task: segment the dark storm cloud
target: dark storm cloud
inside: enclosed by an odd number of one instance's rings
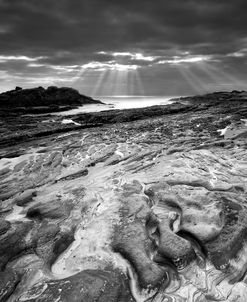
[[[217,1],[209,0],[205,1],[175,0],[165,1],[158,0],[154,1],[146,0],[123,1],[101,0],[62,0],[58,1],[52,0],[44,0],[40,1],[34,0],[6,0],[0,2],[0,26],[3,30],[1,34],[1,52],[6,53],[13,53],[17,52],[36,55],[45,54],[52,55],[52,51],[58,53],[63,51],[74,52],[80,57],[80,51],[87,53],[104,50],[143,49],[147,51],[155,51],[160,49],[178,48],[185,49],[189,48],[198,50],[208,48],[210,52],[216,52],[216,46],[226,43],[230,44],[226,49],[239,43],[241,38],[246,36],[246,16],[247,6],[246,1]],[[85,53],[81,53],[82,58]]]
[[[0,64],[1,70],[9,72],[21,72],[21,68],[26,75],[33,74],[35,67],[34,63],[30,67],[30,62],[23,60],[19,63],[10,60],[8,56],[25,56],[38,59],[33,61],[36,65],[36,69],[45,73],[47,69],[56,70],[56,66],[82,65],[91,62],[100,62],[104,63],[117,59],[124,64],[134,64],[147,67],[152,64],[145,60],[114,57],[113,52],[124,52],[141,53],[145,56],[161,57],[165,60],[170,60],[175,56],[184,56],[184,54],[210,56],[237,69],[238,64],[243,64],[246,52],[241,58],[230,54],[238,53],[247,46],[246,14],[247,4],[245,0],[224,1],[220,0],[141,0],[124,1],[107,0],[0,0],[0,54],[7,59]],[[158,63],[157,59],[153,59],[153,64]]]

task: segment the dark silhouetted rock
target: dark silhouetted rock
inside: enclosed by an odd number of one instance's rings
[[[38,107],[42,107],[47,106],[52,107],[54,112],[56,108],[59,109],[59,106],[80,106],[84,104],[88,104],[101,103],[101,102],[81,94],[76,90],[72,88],[63,87],[59,88],[54,86],[52,86],[45,89],[42,87],[27,89],[16,88],[15,90],[8,91],[0,94],[0,107],[11,108],[15,108],[20,107],[20,108]]]

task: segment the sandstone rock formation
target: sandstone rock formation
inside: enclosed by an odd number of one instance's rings
[[[39,119],[31,121],[37,128],[30,130],[30,124],[23,121],[22,127],[27,136],[18,141],[18,125],[5,123],[6,135],[0,154],[0,301],[98,301],[102,302],[153,301],[189,301],[193,302],[212,301],[243,302],[247,301],[247,244],[247,208],[246,204],[247,190],[247,101],[243,92],[231,92],[181,99],[182,104],[138,110],[122,111],[75,116],[71,118],[84,126],[62,126],[60,117],[41,117],[51,132],[45,133]],[[100,122],[100,126],[95,125],[96,120]]]

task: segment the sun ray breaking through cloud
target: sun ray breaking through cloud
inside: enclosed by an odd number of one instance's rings
[[[146,94],[141,78],[139,73],[138,71],[134,73],[134,78],[136,85],[137,94],[141,95],[145,95]]]
[[[77,74],[71,78],[71,82],[74,84],[76,84],[76,82],[83,78],[83,75],[84,77],[87,71],[87,69],[83,68],[82,68],[78,71],[80,72],[75,73]]]
[[[192,89],[192,91],[197,93],[198,94],[199,94],[205,91],[205,86],[204,82],[199,79],[190,69],[190,67],[184,66],[177,66],[177,70],[181,75],[183,79],[187,82]]]
[[[228,71],[230,72],[225,72],[223,68],[219,68],[211,64],[212,65],[207,64],[206,67],[209,72],[211,72],[211,74],[215,74],[217,78],[218,76],[219,82],[221,79],[221,84],[225,84],[233,87],[234,85],[236,88],[236,89],[240,86],[245,85],[245,83],[240,80],[237,76],[232,76],[237,73],[235,73],[230,70]]]
[[[93,97],[96,96],[101,95],[102,91],[102,87],[108,82],[106,80],[109,76],[109,70],[104,70],[99,73],[98,78],[96,82],[97,83],[95,83],[90,95]]]
[[[13,89],[16,85],[24,87],[59,85],[72,86],[84,94],[90,93],[104,94],[108,93],[135,94],[148,93],[163,95],[187,95],[196,92],[210,91],[235,88],[241,90],[246,88],[247,67],[246,0],[226,1],[204,0],[202,5],[201,1],[162,0],[148,1],[138,0],[134,1],[84,0],[86,1],[63,0],[62,4],[58,1],[50,1],[48,8],[46,1],[0,1],[0,33],[1,37],[0,62],[0,70],[5,71],[5,77],[0,74],[1,88],[3,92],[7,88]]]

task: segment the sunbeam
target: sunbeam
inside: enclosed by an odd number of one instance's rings
[[[102,90],[101,92],[103,86],[108,82],[106,80],[109,76],[109,70],[103,70],[105,71],[101,71],[101,73],[100,73],[96,82],[94,85],[93,90],[92,88],[91,94],[92,96],[96,96],[100,94],[101,94]]]
[[[137,94],[143,94],[144,92],[143,86],[139,75],[136,69],[120,66],[118,65],[113,68],[88,68],[83,67],[72,79],[74,83],[79,81],[81,78],[82,85],[92,96],[105,95],[113,95],[117,96],[122,95],[133,95],[137,90]],[[89,77],[94,78],[93,82],[92,79],[89,81]],[[88,88],[88,83],[90,82],[90,88]]]
[[[135,82],[134,75],[136,72],[137,71],[132,71],[134,72],[130,72],[128,75],[127,80],[127,93],[128,95],[132,95],[134,94]]]
[[[245,85],[245,83],[240,80],[237,76],[233,76],[233,74],[237,74],[233,72],[232,73],[230,69],[229,72],[225,72],[222,68],[215,67],[217,66],[207,64],[206,66],[211,72],[216,74],[219,78],[223,79],[229,83],[227,84],[233,84],[231,85],[239,87],[237,86]]]
[[[212,83],[212,85],[219,85],[226,79],[222,79],[222,76],[218,76],[220,75],[215,71],[213,73],[212,69],[211,71],[207,63],[203,63],[205,64],[201,64],[197,65],[197,67],[202,73],[202,74],[206,75],[206,76]]]
[[[83,79],[84,76],[86,76],[87,69],[83,68],[82,66],[81,69],[77,72],[75,76],[71,78],[71,82],[74,84],[76,84],[77,81],[81,79]]]
[[[211,82],[209,83],[211,84],[207,84],[209,91],[211,87],[217,87],[220,89],[225,86],[229,89],[231,87],[233,88],[231,89],[236,89],[240,88],[244,86],[244,83],[236,76],[232,76],[237,73],[231,70],[230,69],[228,73],[214,65],[213,63],[204,62],[201,64],[197,64],[196,67],[202,74],[201,77],[204,78],[204,79],[205,85],[207,79]],[[205,80],[205,76],[208,77]]]
[[[113,95],[126,95],[127,93],[127,76],[128,72],[126,71],[116,70],[114,71],[115,73],[114,77],[115,79],[114,84]]]
[[[193,90],[194,91],[199,94],[203,92],[205,92],[205,83],[201,80],[191,71],[191,67],[190,66],[176,65],[177,71],[181,74],[182,78],[186,81]]]
[[[136,91],[138,92],[137,94],[141,95],[145,95],[145,91],[143,85],[140,75],[138,71],[137,70],[134,74],[134,77],[136,85]]]

